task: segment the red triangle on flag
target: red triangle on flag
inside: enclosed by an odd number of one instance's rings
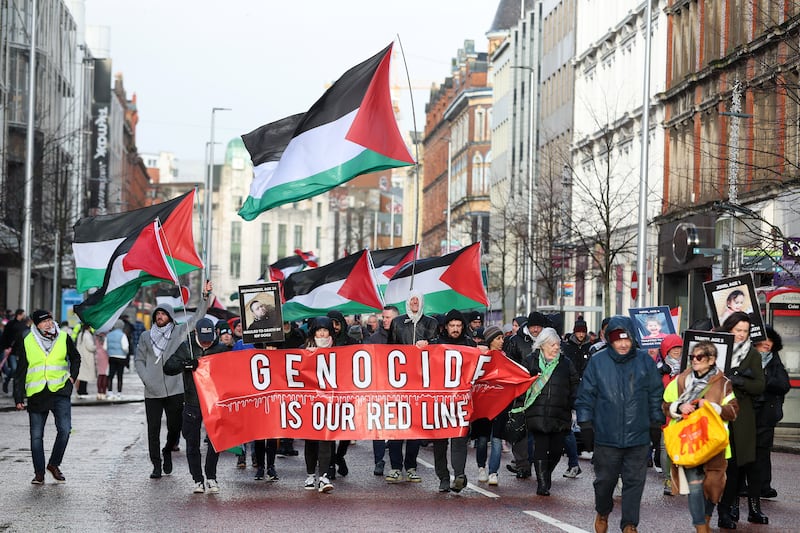
[[[204,267],[202,261],[198,255],[193,239],[192,218],[194,199],[194,190],[169,214],[166,220],[161,222],[162,238],[166,254],[176,260],[200,268]]]
[[[336,293],[342,297],[374,308],[380,309],[383,305],[378,294],[366,252],[362,251],[361,256],[345,280],[343,285]]]
[[[382,272],[382,275],[386,277],[389,281],[404,265],[414,260],[415,256],[415,248],[412,248],[400,261],[397,265],[393,266],[392,268]]]
[[[457,256],[452,263],[440,277],[441,281],[450,286],[453,290],[466,297],[488,306],[489,302],[484,287],[480,269],[480,242],[473,244],[466,248],[459,251]]]
[[[155,222],[145,227],[141,232],[122,261],[122,265],[125,270],[141,270],[149,274],[154,277],[167,280],[173,280],[175,277],[167,265],[165,256],[160,247],[156,233],[156,229],[157,223]]]
[[[389,72],[391,53],[393,46],[389,46],[386,53],[375,72],[354,120],[345,138],[350,141],[391,159],[406,162],[413,165],[415,163],[399,131],[391,100],[389,77]]]

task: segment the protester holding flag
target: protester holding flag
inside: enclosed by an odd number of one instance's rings
[[[305,490],[317,490],[322,493],[328,493],[335,489],[328,476],[331,460],[332,447],[330,442],[305,439],[305,457],[307,476],[304,486]],[[309,329],[309,337],[307,343],[307,347],[312,357],[316,357],[315,351],[319,348],[329,348],[333,346],[333,337],[331,336],[333,329],[330,318],[322,316],[314,319]],[[317,471],[319,475],[319,480],[317,484]]]
[[[162,474],[162,452],[163,454],[163,472],[169,475],[172,471],[172,461],[171,454],[180,437],[184,390],[182,380],[177,376],[164,375],[163,364],[174,353],[198,321],[206,315],[213,284],[207,280],[204,287],[204,296],[201,300],[194,315],[185,324],[175,324],[173,316],[173,308],[167,304],[158,305],[153,312],[151,329],[143,333],[139,341],[134,361],[137,373],[144,384],[145,408],[147,423],[149,456],[153,465],[153,470],[150,477],[154,479],[160,478]],[[162,414],[166,414],[167,436],[164,449],[160,449],[160,438]]]
[[[187,444],[186,457],[194,483],[193,493],[204,493],[207,488],[210,493],[218,493],[220,488],[215,477],[219,455],[209,439],[205,464],[205,479],[201,465],[201,436],[202,414],[196,387],[192,373],[199,367],[199,359],[208,355],[227,351],[227,347],[219,343],[215,331],[214,324],[209,318],[202,318],[196,322],[195,329],[188,340],[183,342],[174,354],[164,362],[164,374],[172,376],[183,375],[184,399],[182,432]]]
[[[391,324],[389,331],[388,344],[401,344],[414,345],[422,349],[438,337],[439,326],[435,319],[423,313],[424,305],[423,294],[412,289],[409,293],[406,303],[406,313],[394,319]]]
[[[454,437],[450,439],[440,439],[434,440],[434,453],[435,471],[440,481],[439,492],[459,492],[468,485],[465,473],[469,435]],[[445,331],[436,339],[435,343],[477,347],[476,343],[467,333],[467,324],[462,312],[452,308],[445,316]],[[447,454],[448,440],[451,447],[451,462],[454,474],[454,481],[450,487],[450,475],[447,463]]]
[[[23,399],[27,398],[27,409],[29,418],[31,451],[35,474],[31,484],[40,485],[44,483],[45,470],[49,471],[58,484],[66,481],[60,469],[71,431],[71,392],[79,371],[81,357],[69,335],[59,330],[50,312],[37,309],[31,316],[34,326],[22,341],[22,351],[14,382],[14,399],[17,411],[26,409]],[[54,416],[57,432],[50,457],[46,465],[44,451],[44,428],[50,411]]]

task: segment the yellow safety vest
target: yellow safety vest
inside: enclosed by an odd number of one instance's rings
[[[61,331],[50,352],[46,354],[36,340],[33,333],[29,333],[24,340],[24,345],[28,366],[25,382],[25,388],[26,396],[29,397],[44,390],[45,386],[54,393],[64,387],[69,378],[69,364],[67,360],[67,334]]]

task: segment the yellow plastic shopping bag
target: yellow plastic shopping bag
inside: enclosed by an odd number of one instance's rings
[[[710,403],[706,401],[703,405],[681,420],[671,423],[663,430],[666,451],[674,464],[686,467],[694,467],[704,464],[721,452],[728,446],[728,433],[724,423]]]

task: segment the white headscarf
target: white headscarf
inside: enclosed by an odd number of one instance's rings
[[[412,289],[406,301],[406,312],[410,319],[415,325],[420,320],[424,313],[424,299],[422,293]],[[415,313],[411,311],[410,306],[410,302],[413,297],[417,297],[419,301],[419,310]]]

